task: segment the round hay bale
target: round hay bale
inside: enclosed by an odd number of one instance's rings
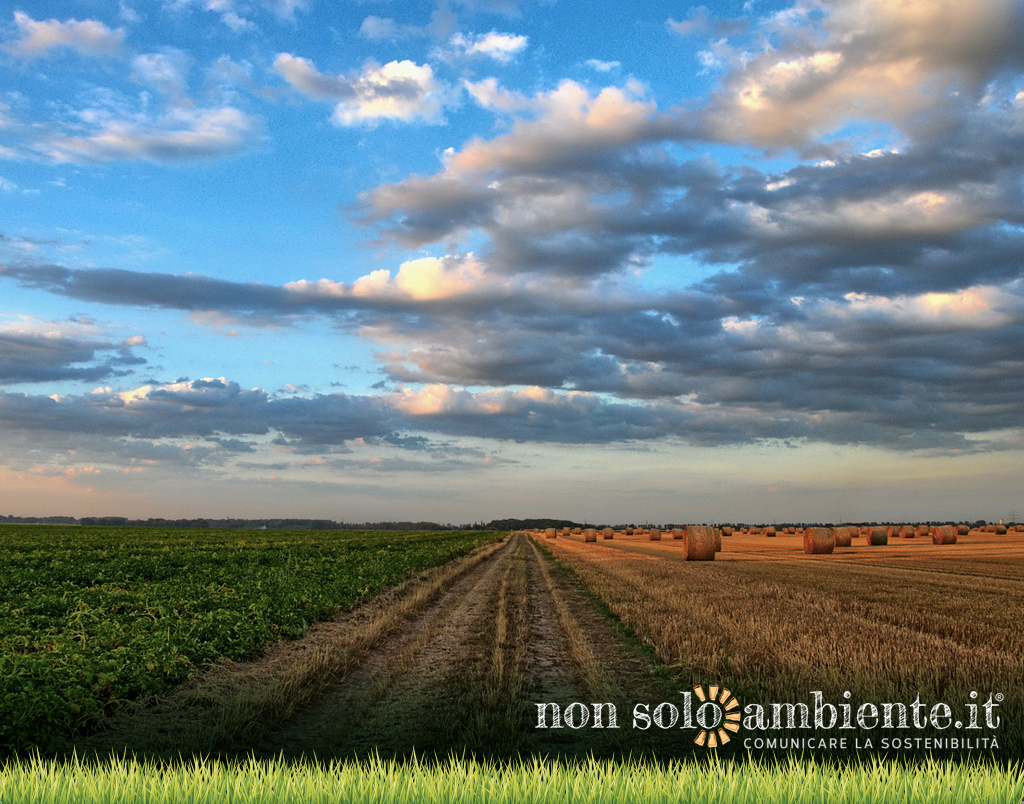
[[[597,539],[596,530],[595,528],[588,528],[584,530],[584,538],[586,542],[596,542]]]
[[[957,540],[957,535],[954,527],[947,525],[945,526],[935,526],[931,528],[931,536],[933,544],[939,545],[948,544],[955,544]]]
[[[684,537],[684,549],[687,560],[715,560],[715,537],[710,527],[688,525],[685,530]]]
[[[684,528],[672,528],[671,533],[673,540],[682,540],[684,535]]]
[[[776,528],[773,526],[768,526],[764,528],[764,535],[767,537],[776,537]]]
[[[899,528],[901,538],[910,539],[915,538],[916,530],[914,526],[910,525],[904,525]]]
[[[630,536],[634,535],[634,528],[628,526],[625,530],[625,534],[626,536]]]
[[[715,552],[721,552],[722,548],[722,536],[721,529],[717,528],[711,528],[714,532],[715,540]]]
[[[846,526],[832,528],[833,542],[834,547],[850,547],[852,544],[853,533],[854,529]],[[805,539],[808,530],[812,530],[810,527],[805,530]]]
[[[749,528],[746,532],[751,535],[760,535],[762,530],[758,527],[754,526]]]
[[[613,539],[614,533],[613,529],[610,527],[605,527],[603,530],[603,539]]]
[[[956,528],[956,532],[957,536],[964,536],[968,535],[970,530],[968,525],[958,525]]]
[[[900,530],[898,526],[886,526],[887,538],[899,538]]]
[[[648,531],[648,541],[661,541],[661,530],[657,528],[653,528]]]
[[[995,531],[995,525],[990,524],[985,526],[984,531],[990,533],[994,533]]]
[[[1024,524],[1019,524],[1014,526],[1014,531],[1017,532],[1024,532]]]
[[[835,540],[831,530],[823,527],[809,527],[804,529],[803,538],[803,542],[804,552],[808,554],[829,554],[833,553],[835,546]]]
[[[722,537],[730,537],[733,535],[734,529],[729,526],[723,526],[721,529]]]
[[[556,528],[546,528],[545,531],[545,537],[551,539],[556,538]]]
[[[1007,533],[1007,529],[1005,525],[1001,524],[996,526],[995,533],[998,535],[1004,535]]]
[[[868,544],[872,546],[886,545],[888,542],[888,536],[885,528],[878,527],[871,529],[867,539]]]
[[[920,537],[929,536],[930,534],[930,526],[926,525],[918,525],[916,529],[916,535]]]

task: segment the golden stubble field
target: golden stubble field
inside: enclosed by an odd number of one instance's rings
[[[725,683],[744,700],[807,700],[811,691],[821,690],[827,699],[838,700],[849,690],[854,700],[913,701],[918,694],[926,701],[966,702],[972,690],[984,701],[990,693],[1003,693],[1001,751],[1020,755],[1024,705],[1024,533],[998,535],[975,530],[951,545],[934,545],[930,537],[891,538],[886,546],[869,546],[864,536],[829,555],[805,555],[801,535],[780,533],[774,537],[741,533],[726,537],[714,561],[685,561],[682,544],[667,531],[659,542],[622,534],[588,543],[581,534],[539,539],[561,563],[566,564],[641,641],[648,644],[684,683]]]

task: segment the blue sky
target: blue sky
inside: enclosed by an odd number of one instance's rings
[[[324,517],[353,520],[422,518],[456,522],[511,516],[562,516],[595,521],[819,520],[1005,517],[1020,505],[1024,342],[1024,12],[1014,0],[854,0],[693,4],[495,0],[421,2],[290,0],[79,0],[16,4],[0,21],[0,513]]]

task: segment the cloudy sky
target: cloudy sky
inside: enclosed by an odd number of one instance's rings
[[[1024,506],[1024,9],[1019,0],[722,0],[716,3],[588,0],[26,0],[0,21],[0,514],[475,520],[509,516],[558,516],[595,521],[826,520],[1005,517]]]

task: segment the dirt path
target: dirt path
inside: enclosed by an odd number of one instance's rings
[[[260,742],[259,751],[267,754],[313,752],[319,756],[376,753],[386,756],[457,751],[504,756],[533,752],[552,753],[615,750],[617,734],[596,730],[536,729],[536,703],[587,703],[620,700],[653,681],[648,667],[637,651],[631,654],[606,618],[596,611],[567,574],[524,535],[516,535],[491,558],[463,576],[432,605],[372,651],[360,666]]]
[[[515,534],[502,544],[485,549],[414,583],[409,588],[320,627],[302,640],[278,646],[259,662],[214,671],[177,697],[122,723],[97,744],[161,753],[207,753],[334,757],[378,753],[385,756],[461,753],[501,757],[532,753],[608,753],[642,749],[630,724],[633,702],[668,700],[662,679],[654,673],[648,654],[625,639],[612,621],[600,612],[576,579],[524,534]],[[537,703],[556,703],[563,709],[573,703],[616,703],[619,729],[537,729]]]

